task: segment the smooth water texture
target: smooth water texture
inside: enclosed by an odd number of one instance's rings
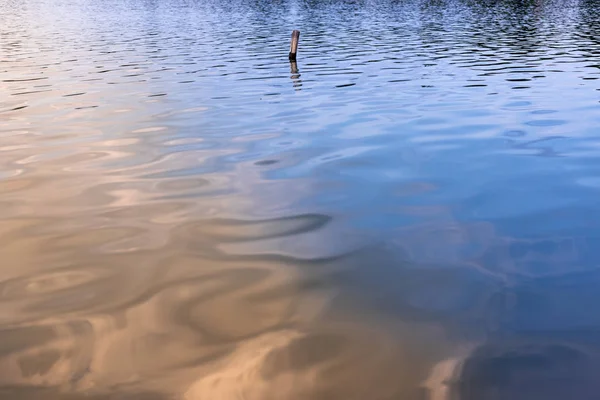
[[[478,400],[597,399],[600,345],[600,78],[600,1],[502,0],[0,0],[0,399],[187,400]],[[301,30],[297,65],[287,61],[291,29]]]

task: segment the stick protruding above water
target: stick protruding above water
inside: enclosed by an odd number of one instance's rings
[[[290,51],[289,56],[289,60],[291,61],[295,61],[296,57],[299,40],[300,35],[300,31],[296,30],[293,30],[291,37]]]

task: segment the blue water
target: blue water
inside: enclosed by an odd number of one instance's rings
[[[223,0],[24,0],[0,3],[0,324],[0,398],[97,399],[355,399],[448,400],[596,398],[600,321],[594,307],[600,300],[600,82],[600,18],[598,1],[368,0]],[[291,30],[301,30],[297,64],[287,60]]]

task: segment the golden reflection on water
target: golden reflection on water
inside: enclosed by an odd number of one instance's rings
[[[290,215],[287,206],[312,190],[310,179],[274,182],[262,179],[263,167],[240,161],[228,169],[196,175],[171,173],[235,153],[251,140],[264,140],[264,134],[209,149],[163,152],[170,147],[203,142],[167,139],[169,130],[160,126],[132,129],[125,123],[114,130],[88,120],[102,121],[127,113],[118,104],[113,108],[64,114],[47,126],[31,123],[40,110],[24,111],[3,126],[13,134],[4,137],[0,170],[8,173],[0,183],[2,202],[0,233],[3,265],[0,289],[0,385],[28,398],[70,398],[76,395],[108,396],[115,392],[131,398],[176,398],[196,400],[272,399],[387,398],[401,394],[407,398],[417,398],[431,365],[447,351],[441,330],[424,324],[398,325],[371,317],[330,309],[336,290],[327,277],[345,269],[346,256],[365,245],[363,235],[347,233],[338,219],[299,210]],[[198,107],[188,113],[201,114],[206,108]]]
[[[404,348],[388,330],[329,310],[335,290],[319,280],[344,266],[339,257],[361,247],[361,235],[340,235],[344,227],[328,216],[301,212],[288,216],[287,205],[312,189],[308,179],[274,183],[262,179],[262,167],[240,161],[229,169],[196,175],[169,173],[209,162],[217,157],[234,153],[249,141],[265,139],[263,134],[224,146],[180,152],[163,152],[170,147],[203,142],[168,139],[169,127],[155,126],[133,129],[139,122],[119,117],[129,113],[119,104],[94,111],[58,112],[50,125],[35,123],[36,116],[51,110],[31,107],[3,122],[2,158],[0,162],[2,203],[0,233],[3,265],[0,287],[0,385],[12,395],[70,398],[78,393],[100,397],[120,392],[129,398],[155,396],[188,400],[247,399],[363,399],[376,388],[381,399],[403,392],[411,399],[421,390],[415,383],[426,377],[428,358],[416,343],[434,343],[442,333],[424,325],[419,335],[404,326],[403,340],[414,344]],[[205,108],[197,107],[186,112],[201,115]],[[45,103],[42,92],[34,102]],[[281,217],[261,218],[261,214]]]

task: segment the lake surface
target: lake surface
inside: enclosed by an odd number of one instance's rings
[[[477,400],[598,399],[600,365],[600,127],[600,1],[355,0],[0,0],[0,399],[187,400]],[[291,29],[301,30],[297,65],[287,61]]]

